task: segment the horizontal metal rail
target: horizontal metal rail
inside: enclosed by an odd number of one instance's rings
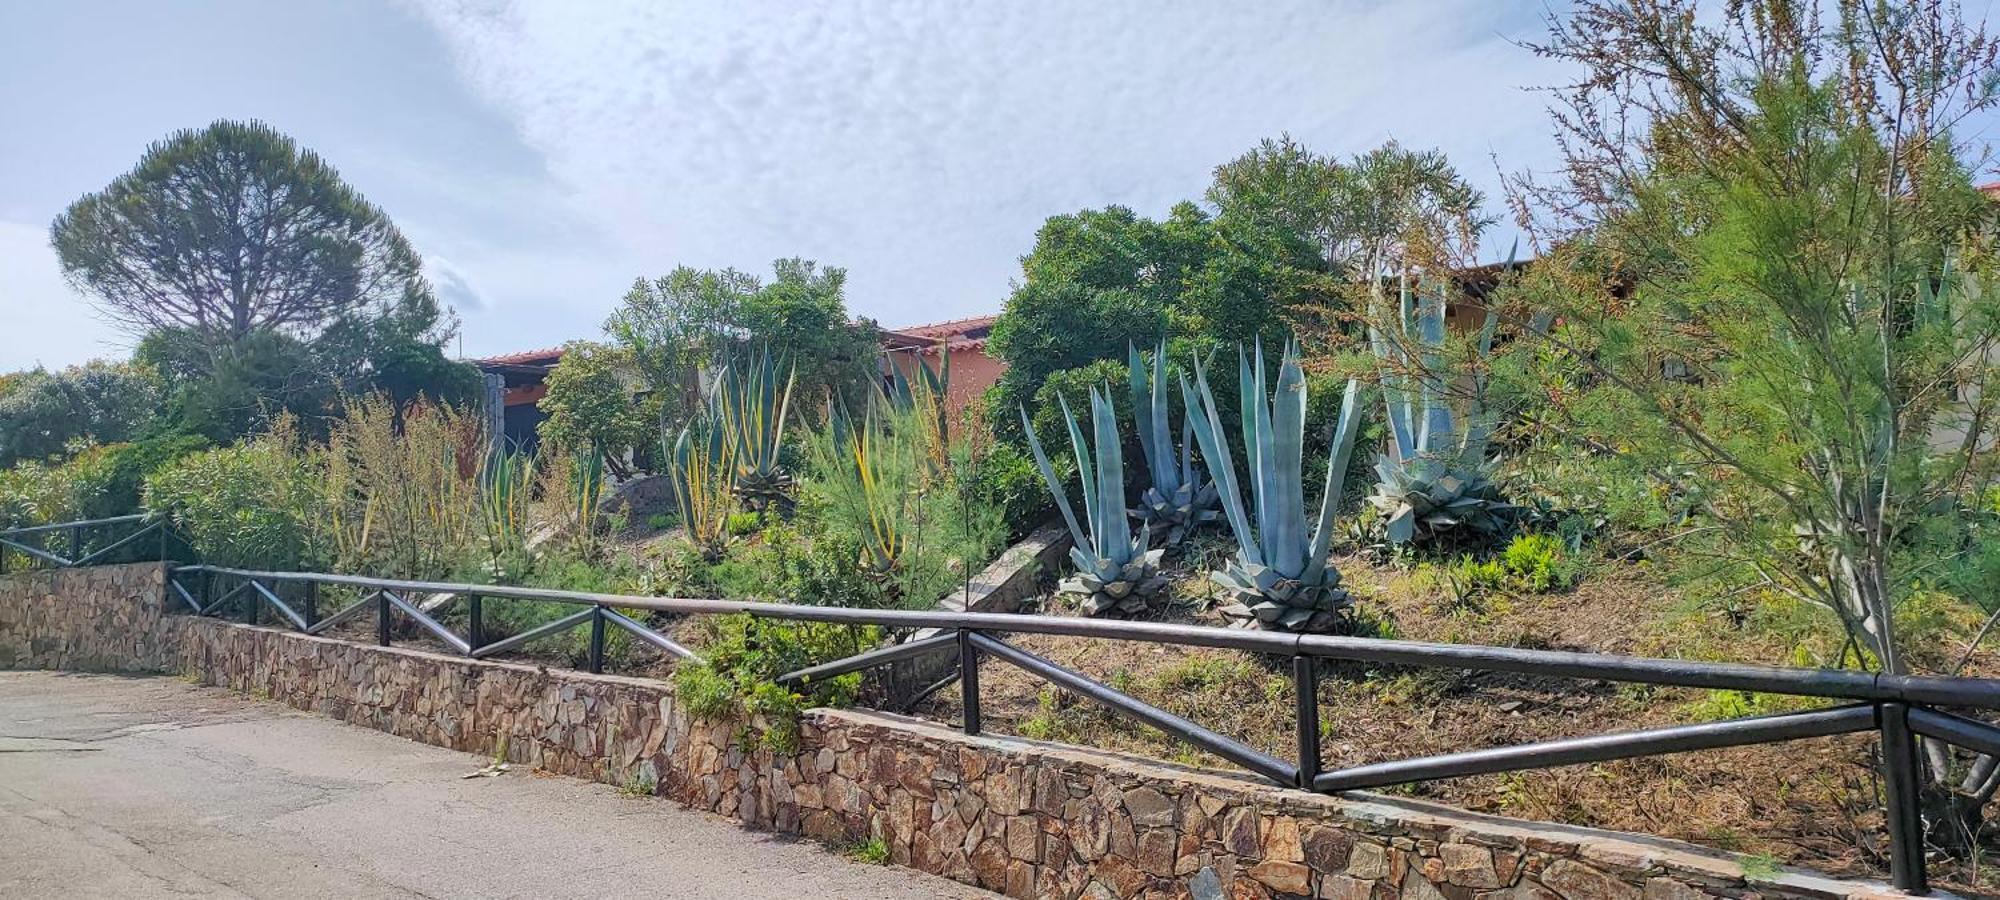
[[[101,526],[147,520],[150,514],[139,513],[120,516],[89,520],[82,520],[0,530],[0,536],[40,533]]]
[[[197,566],[177,570],[268,580],[318,583],[410,592],[451,593],[697,615],[743,614],[772,619],[1086,637],[1239,650],[1289,657],[1303,655],[1342,660],[1782,694],[1875,702],[1903,702],[2000,710],[2000,680],[1919,676],[1889,676],[1859,671],[1781,667],[1319,635],[1300,635],[1204,626],[1031,615],[934,611],[876,610],[692,598],[667,598],[501,586],[487,586],[307,573],[269,572]]]
[[[1910,729],[1916,733],[1941,740],[1947,743],[2000,757],[2000,729],[1989,724],[1950,714],[1924,709],[1911,709],[1908,714]]]
[[[159,559],[164,560],[166,555],[166,532],[164,520],[143,513],[108,518],[57,523],[0,530],[0,573],[6,572],[7,553],[15,552],[57,568],[73,568],[94,564],[118,550],[134,545],[139,539],[156,534],[160,537]],[[135,524],[141,526],[109,544],[85,552],[85,535],[107,527]],[[57,534],[67,535],[67,555],[50,548],[47,540],[36,540],[43,546],[37,546],[29,540]]]

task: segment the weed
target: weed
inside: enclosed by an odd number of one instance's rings
[[[658,782],[651,772],[641,771],[629,778],[620,789],[621,795],[630,798],[641,798],[655,796],[657,792]]]
[[[883,865],[889,861],[889,851],[884,841],[879,838],[872,838],[868,840],[857,842],[845,848],[843,852],[847,857],[858,862],[874,865]]]
[[[1769,880],[1778,875],[1781,862],[1777,857],[1767,852],[1739,855],[1738,861],[1742,868],[1746,879],[1759,880]]]

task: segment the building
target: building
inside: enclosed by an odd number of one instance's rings
[[[950,355],[951,379],[946,401],[955,415],[961,415],[997,381],[1006,368],[1005,362],[986,354],[986,343],[997,314],[880,331],[880,341],[886,360],[909,374],[919,359],[937,370],[947,349]],[[514,445],[532,450],[537,442],[536,429],[547,416],[537,405],[547,391],[545,379],[564,354],[560,347],[500,355],[470,361],[485,374],[498,377],[503,418],[502,432]]]
[[[949,352],[951,381],[948,387],[946,401],[954,416],[963,416],[966,409],[981,398],[999,379],[1006,369],[1006,362],[987,353],[987,343],[997,314],[886,330],[880,334],[887,363],[898,366],[908,378],[919,362],[935,370],[940,370],[945,353]]]
[[[549,348],[490,357],[470,361],[491,380],[498,379],[501,408],[501,432],[513,446],[531,452],[538,446],[538,426],[548,417],[537,405],[547,392],[546,377],[563,355],[562,348]]]

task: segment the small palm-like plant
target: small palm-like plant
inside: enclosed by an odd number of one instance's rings
[[[683,428],[671,446],[665,448],[673,465],[672,473],[675,503],[688,541],[710,562],[721,559],[729,541],[728,518],[737,508],[734,486],[737,467],[735,458],[736,444],[714,415],[699,414]]]
[[[526,543],[531,517],[531,503],[537,471],[536,457],[531,453],[495,445],[490,450],[480,471],[478,504],[486,535],[489,556],[494,557],[521,549]]]
[[[1192,417],[1184,417],[1177,461],[1171,435],[1166,366],[1166,348],[1163,340],[1154,352],[1150,374],[1135,346],[1128,342],[1128,364],[1133,413],[1150,481],[1135,512],[1153,536],[1160,537],[1165,545],[1178,544],[1193,528],[1216,520],[1218,494],[1214,484],[1193,461]]]
[[[781,380],[778,363],[767,350],[758,350],[742,362],[729,364],[721,375],[711,407],[734,446],[732,458],[737,468],[733,489],[746,507],[760,512],[773,509],[787,512],[792,502],[794,477],[783,465],[780,459],[796,367],[788,367]]]
[[[1385,335],[1377,328],[1370,328],[1371,347],[1380,363],[1392,452],[1378,456],[1374,470],[1379,478],[1369,502],[1383,513],[1387,539],[1397,545],[1434,540],[1451,532],[1490,542],[1510,526],[1514,507],[1505,501],[1493,480],[1486,452],[1494,421],[1482,403],[1487,379],[1482,370],[1459,380],[1443,365],[1445,297],[1442,285],[1418,303],[1405,283],[1401,288],[1395,334]],[[1476,351],[1481,360],[1489,358],[1499,317],[1490,308],[1477,339]],[[1461,381],[1470,389],[1462,416],[1450,403],[1454,386]]]
[[[888,578],[902,561],[911,537],[904,524],[915,519],[919,500],[914,475],[913,442],[898,437],[872,403],[858,424],[838,403],[829,405],[829,441],[821,450],[834,458],[822,461],[828,493],[845,509],[847,518],[855,523],[866,573],[875,578]]]
[[[1239,547],[1235,558],[1211,576],[1229,595],[1221,610],[1233,626],[1305,632],[1344,631],[1351,623],[1351,599],[1338,571],[1328,563],[1336,516],[1359,417],[1359,383],[1350,379],[1342,403],[1316,519],[1306,520],[1303,453],[1307,388],[1296,342],[1287,342],[1273,390],[1267,392],[1262,347],[1257,347],[1254,366],[1239,347],[1239,385],[1242,395],[1242,433],[1250,491],[1247,505],[1204,366],[1196,359],[1194,385],[1181,378],[1182,393],[1203,456],[1213,470],[1226,519]]]
[[[1108,395],[1093,387],[1090,392],[1094,448],[1084,437],[1065,400],[1061,402],[1082,488],[1086,527],[1079,523],[1068,497],[1032,427],[1025,408],[1020,413],[1032,454],[1074,540],[1069,554],[1078,571],[1058,585],[1063,593],[1082,596],[1082,608],[1090,615],[1116,613],[1128,615],[1143,611],[1149,598],[1163,588],[1167,580],[1158,573],[1164,549],[1149,550],[1150,534],[1144,526],[1134,535],[1129,523],[1124,494],[1124,470],[1115,414]]]
[[[887,367],[890,374],[886,391],[889,401],[899,410],[911,411],[917,415],[927,459],[933,471],[941,471],[949,466],[950,438],[950,408],[947,399],[951,376],[949,346],[940,349],[940,366],[935,370],[918,355],[911,358],[915,374],[914,378],[907,376],[903,368],[889,360]]]

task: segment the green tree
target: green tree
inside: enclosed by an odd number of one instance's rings
[[[1399,275],[1443,274],[1475,262],[1479,238],[1493,220],[1482,209],[1483,195],[1461,176],[1440,150],[1413,151],[1393,141],[1346,161],[1313,153],[1286,134],[1218,167],[1206,196],[1225,228],[1260,236],[1274,252],[1304,252],[1339,279],[1343,289],[1380,312],[1386,281]]]
[[[994,328],[990,348],[1010,366],[996,389],[995,407],[1008,411],[1034,398],[1052,374],[1104,360],[1123,361],[1128,340],[1150,345],[1161,334],[1169,335],[1177,358],[1260,338],[1282,342],[1290,310],[1314,297],[1321,285],[1311,261],[1250,237],[1241,240],[1192,203],[1181,203],[1162,221],[1149,220],[1118,206],[1050,218],[1040,229],[1033,252],[1023,259],[1023,277]],[[994,418],[996,427],[1012,432],[1013,415]]]
[[[53,373],[34,369],[10,380],[8,392],[0,397],[0,468],[27,459],[39,460],[62,455],[74,445],[116,443],[134,439],[156,414],[162,398],[158,377],[144,366],[95,361]]]
[[[1840,2],[1837,18],[1822,20],[1776,0],[1729,5],[1711,20],[1685,2],[1643,6],[1592,0],[1558,26],[1543,52],[1588,70],[1556,112],[1569,154],[1565,185],[1516,185],[1563,244],[1522,298],[1559,314],[1564,326],[1525,346],[1578,392],[1555,392],[1554,418],[1592,447],[1609,448],[1669,483],[1697,483],[1707,523],[1692,550],[1728,562],[1744,581],[1819,606],[1844,626],[1860,663],[1892,674],[1910,670],[1910,649],[1895,631],[1897,606],[1964,550],[1915,538],[1975,504],[1995,476],[1989,454],[2000,302],[1991,285],[1991,206],[1974,190],[1962,159],[1982,154],[1951,144],[1951,124],[1996,104],[1992,42],[1946,7]],[[2000,782],[1990,769],[1968,781],[1959,812],[1972,816]],[[1939,794],[1950,769],[1941,744],[1927,742]]]
[[[822,408],[828,397],[840,396],[858,404],[872,386],[879,352],[878,329],[872,321],[851,319],[844,300],[845,270],[791,257],[775,261],[769,282],[733,269],[710,271],[682,267],[655,281],[638,280],[606,323],[606,332],[631,354],[631,362],[657,396],[670,425],[682,421],[695,407],[694,391],[704,371],[726,362],[734,350],[755,346],[796,367],[797,408],[808,413]]]
[[[418,255],[385,214],[345,183],[326,161],[265,124],[224,120],[199,130],[182,130],[148,147],[136,166],[100,191],[81,197],[53,222],[50,238],[69,282],[94,297],[103,314],[140,335],[164,328],[190,331],[214,345],[239,340],[258,330],[311,335],[341,317],[374,306],[393,304],[412,291],[427,293]]]
[[[621,346],[584,341],[566,343],[562,359],[546,378],[547,393],[538,405],[549,416],[539,427],[540,439],[550,445],[568,448],[599,448],[618,479],[629,478],[638,465],[651,457],[661,438],[658,403],[653,394],[642,389],[631,351]]]

